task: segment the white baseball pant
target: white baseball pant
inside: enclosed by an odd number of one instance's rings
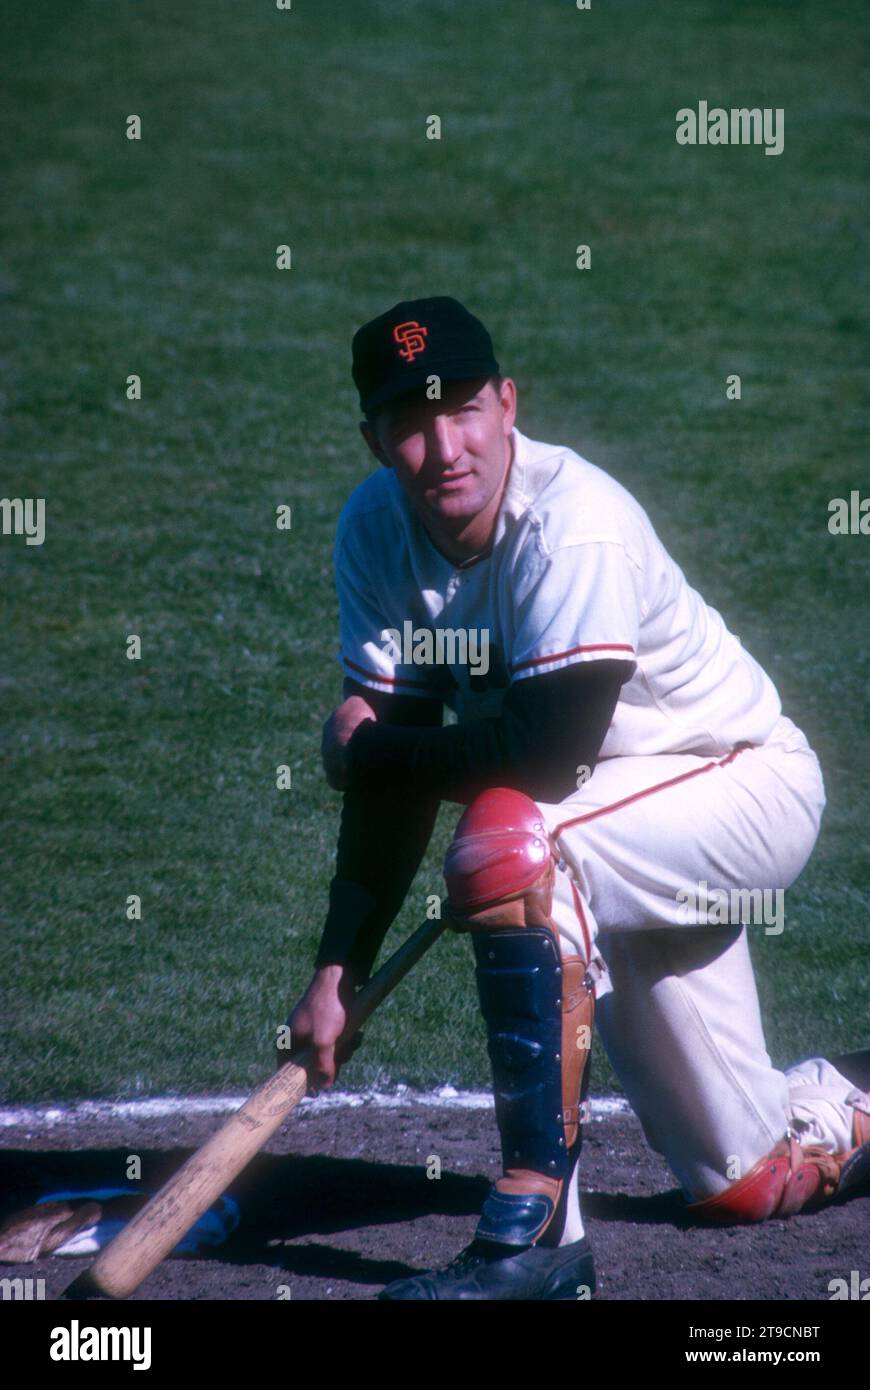
[[[767,1154],[792,1125],[801,1141],[839,1152],[852,1147],[852,1102],[868,1110],[868,1099],[826,1061],[815,1056],[781,1073],[767,1053],[744,916],[718,917],[704,906],[702,891],[715,902],[714,890],[769,890],[767,904],[796,880],[816,842],[825,799],[820,767],[801,730],[782,716],[765,743],[718,758],[683,754],[614,758],[600,762],[591,779],[559,805],[538,803],[563,859],[556,876],[553,916],[560,930],[562,952],[605,961],[597,989],[596,1020],[604,1047],[652,1148],[664,1156],[690,1202],[721,1192]],[[583,1232],[580,1221],[572,1223],[571,1240]],[[685,897],[688,890],[696,893],[694,910]]]

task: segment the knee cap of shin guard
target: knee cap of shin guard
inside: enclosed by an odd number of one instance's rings
[[[512,897],[519,897],[552,871],[555,857],[545,821],[536,803],[522,793],[510,789],[499,788],[488,790],[475,798],[461,817],[445,859],[444,870],[450,906],[460,913],[467,914]]]

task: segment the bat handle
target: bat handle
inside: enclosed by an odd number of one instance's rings
[[[407,940],[357,992],[348,1005],[345,1027],[335,1043],[335,1051],[338,1061],[349,1060],[347,1055],[343,1060],[340,1053],[356,1035],[370,1016],[440,936],[447,926],[447,921],[426,920]],[[309,1048],[303,1053],[292,1052],[288,1060],[307,1069],[314,1060],[315,1052]]]

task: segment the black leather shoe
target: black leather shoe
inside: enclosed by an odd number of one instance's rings
[[[489,1241],[476,1239],[443,1269],[396,1281],[385,1288],[378,1298],[389,1300],[570,1300],[590,1298],[596,1289],[593,1256],[588,1240],[585,1236],[580,1241],[557,1248],[526,1247],[517,1253]]]

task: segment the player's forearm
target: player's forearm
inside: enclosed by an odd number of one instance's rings
[[[428,845],[437,813],[437,799],[421,796],[410,802],[400,801],[384,789],[349,790],[344,797],[336,860],[336,871],[330,887],[329,907],[315,966],[343,964],[356,980],[367,978],[384,937],[402,905]]]
[[[363,788],[374,778],[392,788],[396,796],[411,792],[436,794],[440,799],[467,803],[476,795],[490,787],[509,786],[540,800],[561,800],[574,783],[574,771],[579,761],[593,764],[599,747],[588,746],[582,736],[563,748],[556,738],[536,739],[510,713],[502,718],[479,719],[437,730],[378,729],[371,737],[372,724],[364,737],[352,739],[349,764],[352,783]]]
[[[523,681],[509,690],[500,716],[439,728],[396,728],[370,722],[359,727],[348,744],[348,764],[352,786],[363,788],[375,781],[382,787],[414,789],[414,793],[464,800],[489,787],[506,784],[540,801],[561,801],[577,786],[577,767],[594,767],[612,717],[621,685],[631,672],[631,663],[609,661],[574,667]]]

